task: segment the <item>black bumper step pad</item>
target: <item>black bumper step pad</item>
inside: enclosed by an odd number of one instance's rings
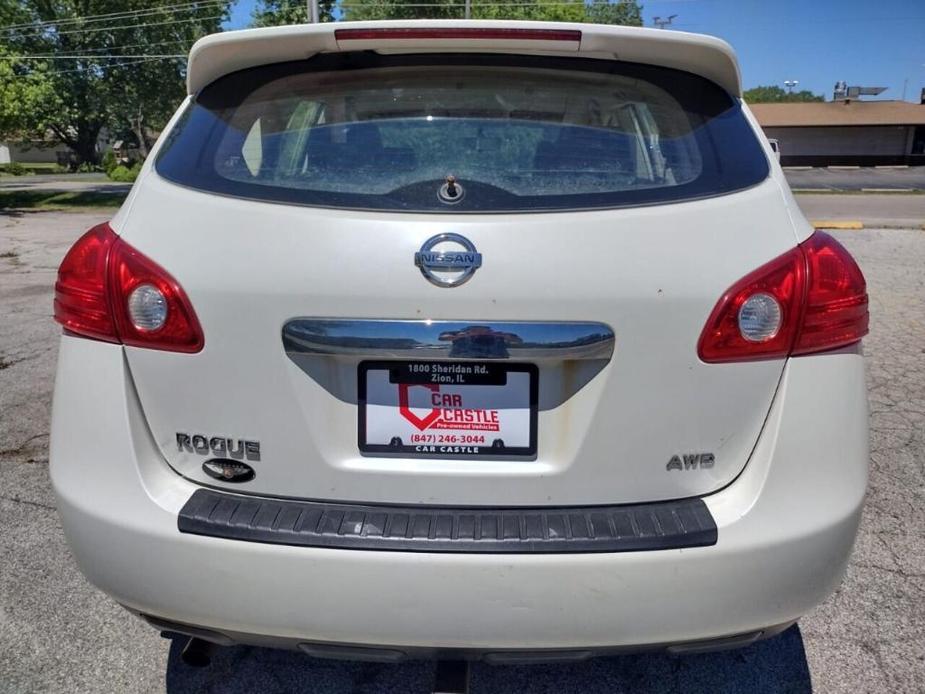
[[[260,498],[202,489],[195,491],[179,513],[178,526],[180,532],[220,538],[273,544],[346,549],[456,553],[574,553],[660,550],[715,545],[718,529],[704,501],[697,499],[618,506],[480,508],[367,505]]]

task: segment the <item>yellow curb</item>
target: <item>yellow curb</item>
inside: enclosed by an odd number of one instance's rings
[[[862,222],[854,220],[814,220],[810,222],[815,228],[822,229],[860,230],[864,228],[864,226]]]

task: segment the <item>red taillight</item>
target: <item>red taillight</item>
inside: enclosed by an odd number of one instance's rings
[[[113,244],[117,238],[107,224],[101,224],[88,230],[70,249],[59,267],[57,281],[55,286],[54,317],[68,331],[96,339],[112,342],[119,342],[112,315],[107,288],[107,269],[109,255]]]
[[[535,29],[501,28],[486,28],[471,27],[467,28],[382,28],[360,29],[335,29],[335,39],[339,41],[360,40],[398,40],[445,39],[519,40],[580,42],[582,35],[581,30]]]
[[[204,343],[203,333],[191,304],[181,286],[161,267],[123,241],[104,223],[93,228],[81,237],[68,252],[61,264],[55,289],[54,316],[68,332],[100,340],[147,348],[191,353],[200,351]],[[139,322],[139,312],[130,313],[128,302],[134,291],[143,285],[150,296],[158,297],[161,320],[146,325],[157,325],[154,329],[146,328],[145,322]]]
[[[807,241],[749,274],[726,291],[714,308],[701,335],[697,352],[703,361],[712,363],[779,358],[828,350],[858,342],[868,331],[868,301],[865,281],[859,267],[845,248],[829,235],[817,231]],[[777,319],[777,327],[759,338],[751,337],[743,324],[743,309],[757,294],[780,310],[771,317]]]
[[[768,359],[787,356],[790,352],[800,316],[805,272],[805,261],[802,251],[797,247],[750,273],[728,290],[716,305],[701,336],[698,350],[701,360],[708,362],[717,362]],[[760,342],[748,340],[741,332],[739,324],[739,312],[751,296],[759,293],[773,296],[780,305],[781,313],[780,327],[772,337]]]
[[[801,245],[807,258],[807,271],[808,285],[802,323],[792,354],[803,354],[831,349],[856,342],[869,332],[868,298],[865,279],[857,264],[845,248],[829,235],[818,231]]]

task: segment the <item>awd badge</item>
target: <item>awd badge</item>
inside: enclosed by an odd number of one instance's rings
[[[676,470],[681,471],[685,470],[704,469],[713,468],[715,461],[714,453],[689,453],[691,454],[673,455],[666,465],[666,471]]]

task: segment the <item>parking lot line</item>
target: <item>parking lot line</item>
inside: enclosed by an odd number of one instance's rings
[[[829,229],[852,230],[860,230],[864,228],[864,224],[860,221],[856,220],[811,220],[811,224],[818,229]]]

